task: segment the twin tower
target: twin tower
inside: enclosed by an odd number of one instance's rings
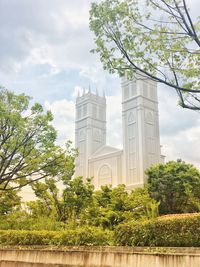
[[[75,176],[93,177],[93,182],[96,189],[103,185],[110,184],[113,186],[124,183],[129,190],[136,187],[143,186],[145,182],[145,170],[153,164],[163,162],[164,158],[161,154],[160,147],[159,122],[158,113],[157,84],[153,81],[138,74],[136,78],[130,80],[123,77],[121,82],[122,90],[122,104],[123,150],[106,145],[106,98],[90,92],[85,93],[81,96],[77,96],[76,104],[75,139],[75,144],[79,151],[79,155],[76,160],[75,172]]]

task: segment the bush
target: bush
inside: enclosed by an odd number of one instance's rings
[[[16,230],[0,230],[0,245],[53,245],[57,246],[62,245],[67,246],[90,245],[110,245],[112,238],[112,232],[93,227],[85,227],[83,228],[79,228],[75,230],[55,231],[38,231]]]
[[[0,216],[0,230],[45,230],[52,231],[63,230],[67,227],[66,226],[63,222],[56,221],[56,219],[51,217],[43,216],[37,217],[35,218],[30,216],[30,215],[23,211],[19,211],[14,213],[6,215]]]
[[[186,246],[191,247],[191,246],[195,247],[200,246],[200,214],[192,214],[188,215],[176,216],[177,215],[160,217],[156,219],[150,220],[138,223],[136,222],[132,223],[128,223],[120,225],[116,228],[114,236],[116,245],[141,246],[159,246],[184,247]]]

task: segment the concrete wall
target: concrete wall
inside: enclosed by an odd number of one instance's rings
[[[188,248],[179,249],[173,248],[167,248],[163,253],[150,252],[146,249],[119,247],[68,247],[68,248],[51,250],[47,249],[0,249],[0,267],[52,267],[50,266],[59,267],[148,267],[200,267],[200,249]],[[164,251],[162,247],[159,251]]]

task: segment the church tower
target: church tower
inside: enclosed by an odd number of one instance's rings
[[[145,181],[145,176],[144,172],[148,167],[161,161],[160,149],[159,128],[158,110],[157,89],[157,84],[141,74],[137,74],[136,77],[130,80],[126,78],[122,78],[122,114],[123,136],[123,149],[124,153],[123,166],[123,183],[127,185],[128,190],[139,186],[143,186]]]
[[[95,95],[89,90],[86,94],[84,91],[82,96],[78,96],[76,100],[76,110],[75,133],[75,145],[78,150],[79,155],[76,160],[76,167],[75,176],[83,176],[84,178],[89,177],[88,163],[88,159],[100,148],[106,144],[106,101],[105,96],[102,97],[98,95],[97,91]]]

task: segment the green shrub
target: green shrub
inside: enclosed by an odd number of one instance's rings
[[[19,212],[14,212],[16,213],[0,216],[0,230],[45,230],[52,231],[63,230],[67,227],[66,226],[63,222],[56,221],[56,219],[51,217],[43,216],[38,217],[34,218],[28,215],[26,212],[21,211]]]
[[[53,245],[57,246],[62,245],[66,246],[87,245],[110,245],[112,238],[112,232],[93,227],[85,227],[83,228],[79,228],[75,230],[55,231],[39,231],[17,230],[0,230],[0,245]]]
[[[0,230],[0,244],[3,245],[47,245],[51,244],[52,239],[54,238],[55,232],[51,231],[36,231],[18,230]]]
[[[156,219],[146,221],[138,223],[137,222],[131,223],[122,224],[118,226],[115,230],[114,237],[116,245],[141,246],[165,246],[178,247],[193,246],[195,247],[200,246],[200,214],[192,214],[188,216],[173,216],[159,217]]]

